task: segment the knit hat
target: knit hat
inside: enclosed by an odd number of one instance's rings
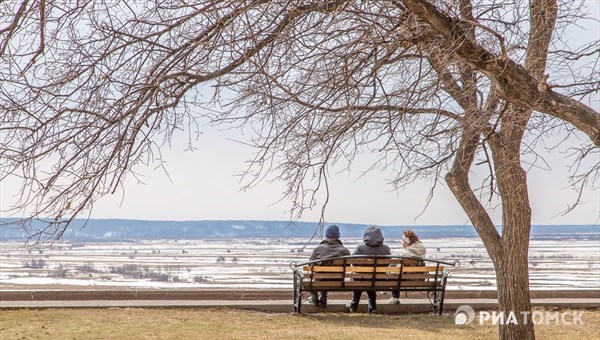
[[[336,225],[331,225],[327,227],[326,232],[325,234],[326,238],[340,238],[340,234],[339,227]]]

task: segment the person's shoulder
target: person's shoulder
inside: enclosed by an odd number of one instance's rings
[[[363,246],[363,244],[359,244],[355,249],[353,253],[353,255],[359,255],[363,253],[364,244]]]
[[[314,248],[313,248],[312,252],[312,256],[314,256],[318,254],[323,248],[323,245],[319,245]]]
[[[426,249],[425,245],[420,241],[418,241],[409,246],[409,247],[413,249],[422,250]]]
[[[382,249],[388,254],[386,255],[391,255],[391,250],[389,246],[384,244],[383,246],[382,244]]]

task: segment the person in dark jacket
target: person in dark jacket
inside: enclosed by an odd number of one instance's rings
[[[383,244],[384,238],[380,228],[373,226],[368,226],[364,232],[363,238],[364,244],[359,244],[353,253],[353,255],[391,255],[390,248],[386,245]],[[355,312],[357,309],[361,298],[362,290],[355,290],[352,299],[346,306],[351,312]],[[368,299],[368,313],[376,313],[376,291],[367,291]]]
[[[345,247],[343,245],[340,239],[340,231],[338,225],[330,225],[326,230],[325,235],[325,239],[321,241],[320,245],[313,249],[310,261],[350,255],[350,251]],[[320,306],[324,308],[327,306],[327,291],[321,291],[312,295],[308,302],[314,305]]]

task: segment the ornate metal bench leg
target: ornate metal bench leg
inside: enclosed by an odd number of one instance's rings
[[[295,313],[299,313],[298,308],[298,296],[299,296],[297,284],[295,275],[294,277],[293,286],[293,312]]]
[[[443,306],[445,297],[445,292],[447,281],[447,275],[443,275],[445,276],[442,279],[442,286],[440,302],[439,307],[439,315],[442,315],[443,310]]]
[[[298,276],[298,284],[297,282],[298,288],[298,298],[297,302],[298,306],[298,312],[299,314],[302,313],[302,292],[303,294],[302,287],[302,277],[300,276]]]
[[[294,313],[298,313],[297,314],[301,313],[302,292],[300,283],[300,279],[301,277],[297,274],[295,274],[294,277],[293,285],[294,293],[293,300],[294,298]]]
[[[437,314],[439,314],[440,306],[440,301],[439,299],[435,299],[433,302],[433,311],[434,315]]]
[[[434,315],[437,314],[437,307],[439,303],[439,300],[438,300],[436,295],[435,292],[431,291],[429,291],[428,290],[427,295],[431,304],[432,312]]]

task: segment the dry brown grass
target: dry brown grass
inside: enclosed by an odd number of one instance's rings
[[[35,310],[21,309],[0,311],[0,340],[15,339],[293,339],[365,339],[369,338],[394,339],[398,338],[429,339],[497,339],[497,326],[473,324],[466,326],[456,326],[452,315],[375,315],[328,313],[298,316],[290,314],[222,309],[158,309],[125,308],[87,309],[43,309]],[[600,310],[586,310],[583,316],[583,325],[568,326],[560,325],[536,325],[537,339],[597,339],[600,332]]]

